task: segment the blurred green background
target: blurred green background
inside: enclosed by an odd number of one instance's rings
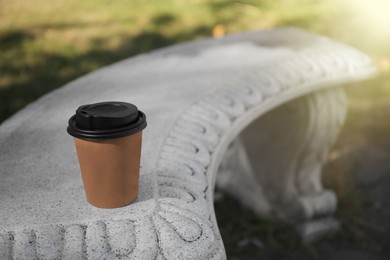
[[[247,0],[240,1],[224,0],[207,1],[203,0],[150,0],[146,1],[128,0],[119,1],[97,0],[55,0],[51,1],[41,0],[30,1],[16,0],[0,0],[0,49],[1,53],[0,64],[0,122],[33,100],[75,78],[103,66],[133,55],[180,42],[211,36],[217,34],[282,26],[298,26],[351,44],[369,53],[385,67],[389,67],[389,47],[390,37],[384,38],[384,30],[390,30],[380,20],[375,12],[383,8],[373,8],[369,14],[355,3],[369,1],[361,0],[326,0],[321,1],[311,0],[265,0],[261,1]]]
[[[289,227],[257,218],[233,200],[226,196],[215,205],[228,254],[230,259],[260,259],[260,257],[280,259],[289,256],[316,258],[324,250],[340,247],[351,248],[382,254],[390,244],[388,234],[379,232],[371,218],[361,217],[371,210],[367,203],[376,203],[375,199],[367,202],[365,190],[353,182],[359,156],[351,152],[375,148],[390,156],[390,14],[390,1],[384,0],[371,1],[367,0],[244,0],[240,1],[226,0],[137,0],[110,1],[106,0],[37,0],[33,1],[13,0],[0,0],[0,123],[17,111],[46,93],[63,85],[73,79],[103,66],[137,54],[180,42],[243,31],[286,26],[300,27],[352,45],[368,53],[377,63],[380,72],[376,78],[346,88],[350,103],[350,110],[345,127],[333,150],[326,168],[325,181],[328,186],[337,191],[341,204],[337,214],[344,224],[342,230],[334,237],[324,240],[317,245],[303,246]],[[247,238],[257,238],[261,243],[245,242]],[[389,217],[386,212],[376,212],[378,216]]]

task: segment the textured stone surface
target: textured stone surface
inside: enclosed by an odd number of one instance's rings
[[[87,75],[43,97],[2,124],[0,128],[0,220],[0,258],[29,259],[39,258],[92,259],[224,259],[225,255],[213,208],[213,192],[218,170],[229,144],[252,122],[270,110],[298,97],[345,82],[364,78],[374,73],[375,69],[370,59],[354,49],[293,28],[233,35],[221,39],[207,40],[174,46],[122,61]],[[67,120],[79,105],[105,100],[119,100],[133,103],[146,113],[149,127],[144,131],[141,165],[140,192],[136,203],[120,209],[98,209],[88,205],[85,199],[73,141],[66,132]],[[281,196],[276,189],[276,198]]]

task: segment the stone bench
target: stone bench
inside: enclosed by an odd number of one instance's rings
[[[0,259],[203,259],[226,259],[225,253],[213,207],[214,188],[216,184],[259,214],[299,224],[305,223],[314,231],[335,223],[331,216],[336,207],[336,198],[333,192],[324,190],[321,184],[321,168],[345,116],[346,102],[340,84],[369,77],[375,73],[375,67],[368,57],[355,49],[297,29],[277,29],[232,35],[219,39],[202,40],[166,48],[125,60],[82,77],[36,101],[3,123],[0,128]],[[108,100],[118,100],[134,103],[147,114],[148,126],[144,131],[139,195],[136,202],[126,207],[115,209],[97,209],[86,202],[73,141],[66,131],[67,121],[79,105]]]

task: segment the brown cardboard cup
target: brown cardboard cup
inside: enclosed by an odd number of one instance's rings
[[[75,115],[69,120],[68,133],[75,137],[74,139],[83,180],[87,201],[94,206],[101,208],[115,208],[125,206],[133,202],[137,197],[140,166],[142,135],[142,131],[146,126],[146,122],[145,115],[133,105],[121,102],[106,102],[82,106],[77,110]]]
[[[137,198],[142,138],[142,131],[132,135],[120,138],[98,141],[90,141],[74,138],[87,199],[90,204],[100,208],[112,208],[121,207],[130,204]]]

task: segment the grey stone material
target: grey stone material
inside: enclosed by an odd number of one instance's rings
[[[340,223],[339,221],[334,219],[335,218],[324,218],[316,220],[318,219],[309,221],[297,226],[297,230],[298,232],[301,236],[303,241],[302,242],[306,244],[312,243],[317,241],[323,237],[325,235],[329,235],[333,233],[334,233],[340,229]]]
[[[332,213],[336,208],[336,197],[333,191],[324,190],[321,183],[321,168],[327,158],[328,151],[336,136],[345,118],[346,106],[345,95],[340,88],[319,91],[307,96],[299,98],[275,109],[255,121],[243,131],[230,147],[222,162],[217,184],[259,214],[278,218],[288,222],[297,222]]]
[[[320,169],[345,115],[345,98],[339,84],[367,78],[377,70],[368,56],[348,46],[296,29],[276,29],[232,35],[223,38],[197,41],[162,49],[127,59],[84,76],[41,98],[0,125],[0,220],[0,259],[226,259],[213,208],[213,193],[215,184],[231,193],[258,213],[301,224],[315,217],[329,218],[336,206],[335,193],[321,189]],[[79,105],[108,100],[118,100],[136,104],[147,115],[148,125],[144,132],[142,152],[139,196],[135,203],[119,209],[97,209],[86,202],[73,141],[66,132],[67,120]],[[244,131],[249,125],[276,108],[269,123],[253,128],[255,138],[252,146],[247,145],[252,135]],[[257,158],[253,157],[253,147],[259,149]]]

